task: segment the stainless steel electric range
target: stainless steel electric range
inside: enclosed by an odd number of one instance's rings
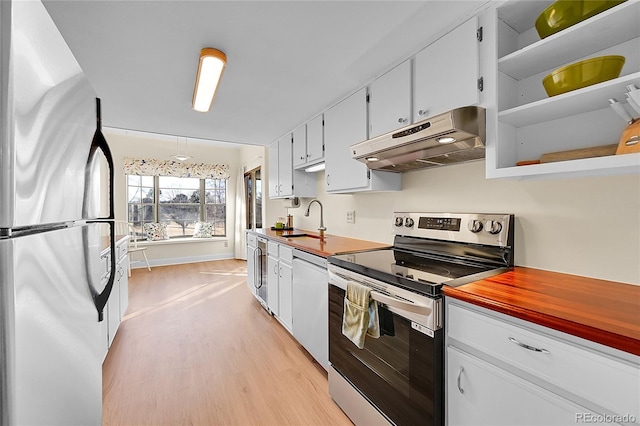
[[[398,213],[393,214],[392,225],[394,235],[394,247],[329,257],[329,390],[332,397],[356,425],[386,424],[405,425],[444,425],[444,317],[441,290],[443,285],[457,286],[504,272],[513,266],[514,216],[509,214]],[[371,297],[377,301],[381,336],[377,338],[366,337],[364,348],[360,349],[342,334],[343,306],[346,288],[349,280],[371,287]]]

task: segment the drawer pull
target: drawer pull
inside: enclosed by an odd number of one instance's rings
[[[535,352],[538,352],[546,354],[550,354],[550,351],[549,351],[545,349],[538,348],[522,343],[515,339],[516,338],[509,337],[508,339],[512,342],[521,347]]]
[[[464,371],[464,368],[461,366],[458,373],[457,380],[457,385],[458,389],[461,394],[464,394],[464,390],[461,386],[461,376]]]

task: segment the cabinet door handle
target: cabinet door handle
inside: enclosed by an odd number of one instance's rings
[[[407,122],[407,119],[406,118],[402,118],[402,117],[398,119],[398,123],[402,123],[400,124]]]
[[[422,109],[418,111],[418,115],[421,116],[423,116],[427,114],[427,110],[424,110]]]
[[[276,275],[277,277],[278,273],[278,265],[276,265],[278,264],[274,265],[274,275]]]
[[[520,342],[514,338],[512,337],[507,338],[513,343],[525,349],[546,354],[550,354],[550,351],[547,350],[543,348],[537,348]]]
[[[326,177],[326,185],[329,186],[330,186],[329,174],[327,174]]]
[[[457,387],[460,393],[463,394],[464,394],[464,390],[461,385],[461,378],[463,371],[464,373],[464,368],[461,366],[459,369],[459,371],[457,377]]]

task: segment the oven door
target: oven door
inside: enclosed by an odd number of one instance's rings
[[[366,337],[364,348],[360,349],[342,334],[343,307],[345,290],[331,283],[329,289],[329,358],[331,366],[367,400],[391,422],[397,425],[442,425],[444,405],[443,392],[443,329],[428,331],[429,335],[416,322],[406,318],[397,307],[392,308],[382,303],[378,303],[381,322],[381,338]],[[348,409],[332,394],[337,402],[349,416]]]

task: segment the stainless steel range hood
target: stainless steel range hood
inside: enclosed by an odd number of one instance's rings
[[[370,169],[400,172],[404,172],[431,167],[442,166],[485,158],[485,108],[474,106],[468,106],[455,109],[375,138],[355,144],[350,147],[352,158],[365,163]]]

